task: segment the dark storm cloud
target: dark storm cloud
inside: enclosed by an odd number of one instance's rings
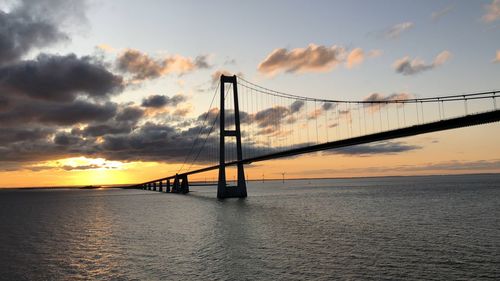
[[[115,113],[111,119],[100,123],[96,122],[81,129],[74,129],[70,132],[34,131],[32,135],[27,133],[23,136],[12,133],[10,139],[20,139],[0,147],[5,153],[0,154],[0,166],[15,161],[20,163],[28,161],[41,161],[69,157],[84,156],[96,158],[101,157],[109,160],[126,161],[156,161],[168,163],[182,163],[194,143],[196,152],[203,144],[207,147],[217,147],[219,139],[217,134],[211,126],[217,115],[216,110],[209,112],[208,122],[203,122],[205,116],[201,115],[191,123],[189,129],[174,123],[154,123],[148,122],[139,126],[134,125],[134,121],[117,121],[118,112],[124,112],[134,107],[129,105],[115,107]],[[419,147],[399,142],[384,142],[371,145],[365,145],[333,151],[332,153],[364,155],[379,154],[391,154],[418,149]],[[269,111],[261,111],[260,121],[265,123],[274,113],[282,117],[284,111],[279,109],[273,109]],[[207,163],[214,158],[209,149],[203,149],[198,158],[199,163]],[[262,152],[258,150],[257,143],[250,141],[246,141],[245,153],[251,153],[255,155]],[[241,118],[247,122],[254,122],[254,116],[243,113]],[[262,128],[262,130],[269,130],[269,134],[276,133],[273,124]],[[201,138],[204,142],[194,141]],[[226,114],[231,117],[231,110]],[[209,132],[212,132],[210,137],[206,137]],[[36,139],[30,140],[31,135]],[[14,168],[10,164],[9,169]]]
[[[54,139],[54,143],[58,145],[62,145],[66,146],[69,145],[73,145],[77,144],[80,140],[80,138],[67,133],[59,133],[57,134],[56,134]]]
[[[17,61],[30,51],[34,49],[53,45],[59,42],[69,40],[69,35],[65,31],[61,29],[61,26],[67,26],[72,22],[81,22],[85,20],[85,1],[71,0],[41,0],[33,1],[26,0],[16,2],[16,5],[8,12],[0,10],[0,65],[10,64]]]
[[[145,107],[160,108],[166,106],[176,106],[180,103],[185,101],[186,97],[182,95],[178,94],[179,95],[175,95],[171,98],[165,95],[151,95],[146,98],[142,100],[142,106]]]
[[[99,154],[109,160],[126,161],[156,161],[168,163],[182,163],[191,150],[194,142],[194,147],[193,151],[198,151],[203,146],[206,148],[219,146],[219,137],[217,133],[212,132],[208,138],[206,136],[210,130],[209,126],[197,126],[184,130],[170,125],[162,124],[146,123],[132,133],[127,135],[106,136],[104,142],[100,147],[102,152]],[[202,149],[197,159],[197,163],[208,163],[215,160],[213,154],[210,149]],[[244,148],[247,153],[257,153],[257,149],[254,146],[248,145]],[[234,144],[226,143],[227,149],[234,149]],[[201,140],[195,141],[199,134],[201,128]],[[192,153],[190,156],[195,157]]]
[[[0,111],[8,108],[9,104],[10,104],[10,100],[7,97],[3,96],[0,95]]]
[[[151,95],[143,100],[141,105],[144,107],[149,107],[160,108],[166,106],[168,102],[168,97],[163,95]]]
[[[91,137],[97,137],[110,134],[127,134],[131,132],[134,127],[128,123],[120,123],[116,124],[108,125],[109,124],[90,125],[86,127],[82,130],[74,129],[72,130],[72,134],[79,135],[86,137],[90,136]]]
[[[179,162],[184,160],[184,158],[189,151],[194,140],[198,133],[194,130],[182,131],[170,125],[162,124],[147,123],[142,126],[130,134],[126,135],[112,135],[104,137],[104,141],[101,146],[102,151],[101,155],[107,159],[114,160],[128,161],[139,160],[146,161]]]
[[[6,128],[1,128],[0,139],[0,146],[12,143],[26,141],[31,141],[43,139],[47,138],[56,131],[51,128],[38,127],[28,128],[8,127]]]
[[[138,127],[138,123],[143,119],[144,115],[144,110],[139,107],[132,105],[128,104],[122,105],[117,106],[116,113],[113,118],[108,120],[104,122],[94,121],[90,123],[84,128],[77,127],[72,129],[71,132],[72,135],[87,137],[98,137],[106,135],[110,135],[127,134],[131,133],[134,129]]]
[[[34,99],[67,102],[73,101],[78,95],[84,95],[93,98],[105,98],[109,95],[120,92],[123,88],[122,83],[122,78],[113,74],[106,69],[101,63],[94,61],[89,57],[78,58],[75,54],[70,54],[65,56],[41,54],[34,60],[23,61],[16,64],[0,68],[0,90],[9,95],[24,95]]]
[[[74,103],[62,106],[55,106],[50,110],[43,112],[43,115],[39,117],[38,121],[63,125],[70,125],[78,123],[84,123],[94,121],[105,121],[113,117],[116,111],[116,104],[110,102],[103,104],[96,104],[83,101],[75,101]]]
[[[117,114],[115,118],[118,121],[129,121],[136,122],[141,118],[144,116],[144,110],[138,107],[130,106],[126,106],[128,107],[122,108],[120,109]]]
[[[38,124],[67,125],[97,121],[102,122],[112,118],[115,114],[117,110],[117,105],[111,102],[101,103],[93,103],[81,100],[77,100],[71,103],[38,102],[30,100],[22,100],[16,102],[15,106],[6,111],[0,113],[0,123],[3,127],[9,124],[13,125],[34,123]]]

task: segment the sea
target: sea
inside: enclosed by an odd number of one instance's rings
[[[248,182],[248,198],[217,200],[215,186],[192,186],[190,194],[184,195],[115,188],[91,189],[58,189],[0,190],[0,280],[500,280],[500,174],[396,177]]]

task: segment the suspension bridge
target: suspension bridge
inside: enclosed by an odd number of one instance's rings
[[[239,77],[222,75],[213,95],[209,109],[197,120],[200,124],[195,128],[198,132],[182,165],[175,174],[131,186],[140,189],[184,194],[189,192],[189,176],[218,169],[217,198],[245,198],[247,194],[244,166],[257,162],[335,149],[410,136],[500,121],[500,111],[497,106],[499,91],[419,98],[406,94],[395,94],[387,96],[373,94],[365,99],[357,101],[321,99],[289,94],[272,90],[258,85]],[[228,167],[236,167],[236,178],[233,185],[228,185],[226,171]]]

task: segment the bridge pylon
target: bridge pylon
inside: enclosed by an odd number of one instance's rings
[[[225,164],[225,137],[236,137],[236,148],[237,160],[239,161],[243,160],[241,139],[240,122],[237,85],[237,79],[236,75],[230,76],[221,75],[220,80],[220,110],[219,114],[220,142],[219,171],[217,194],[217,198],[221,199],[226,198],[243,198],[247,197],[246,183],[245,178],[243,163],[237,163],[237,186],[227,186]],[[234,114],[235,130],[226,130],[225,125],[225,87],[226,83],[232,83],[234,107]]]

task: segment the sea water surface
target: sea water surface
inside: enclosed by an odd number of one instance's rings
[[[189,195],[168,194],[149,191],[116,189],[82,190],[76,189],[0,190],[0,280],[335,280],[475,280],[500,279],[500,175],[469,175],[465,176],[402,177],[352,179],[249,182],[248,199],[216,200],[215,187],[193,187]]]

